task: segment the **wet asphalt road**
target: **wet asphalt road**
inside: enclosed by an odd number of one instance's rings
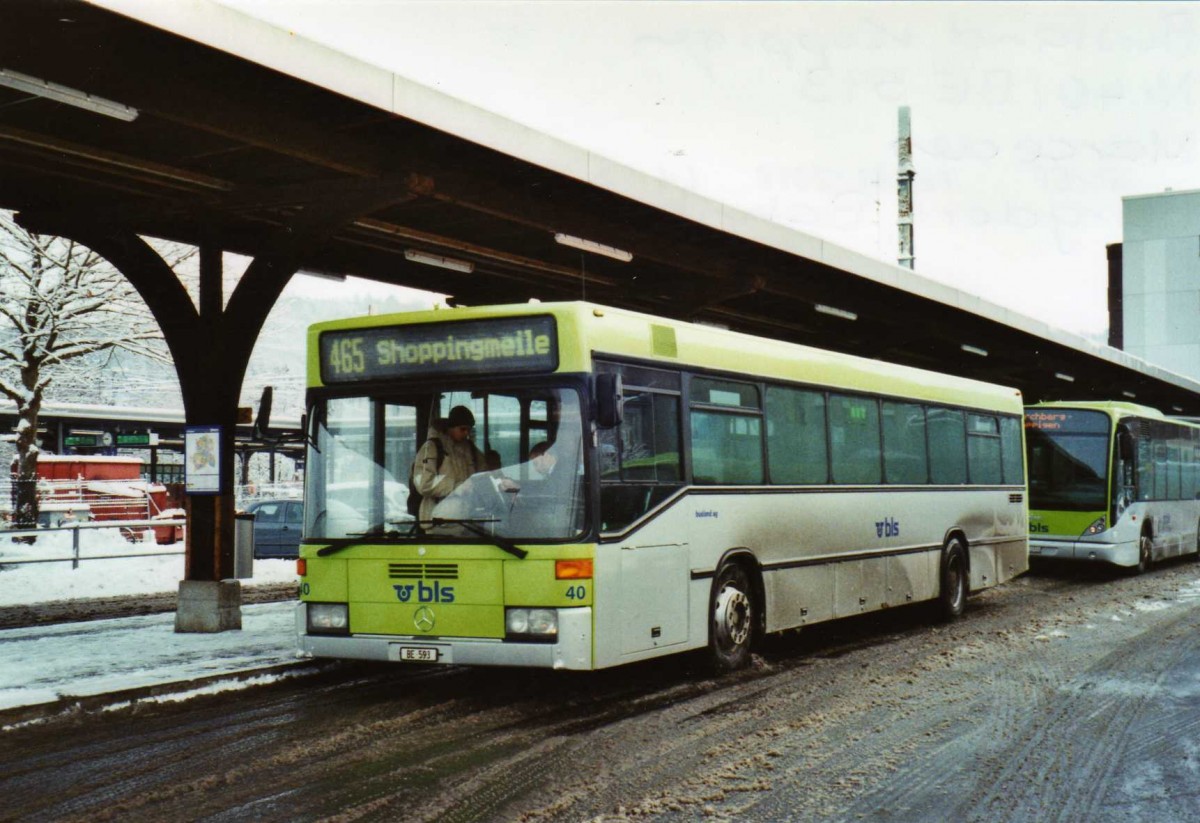
[[[915,606],[818,627],[766,643],[751,669],[721,678],[708,677],[695,658],[684,657],[591,674],[475,669],[409,669],[380,665],[339,665],[312,676],[181,702],[94,709],[0,732],[0,820],[425,820],[429,821],[752,820],[1184,821],[1200,818],[1200,564],[1181,560],[1136,578],[1049,568],[973,597],[966,617],[950,625],[930,624],[927,610]]]

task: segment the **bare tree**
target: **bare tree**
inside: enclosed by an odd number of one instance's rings
[[[14,525],[25,528],[35,527],[38,519],[37,474],[39,412],[52,381],[81,386],[95,378],[96,357],[124,350],[163,363],[171,362],[161,332],[147,308],[127,280],[98,254],[70,240],[28,233],[15,223],[11,214],[0,212],[0,395],[16,403],[18,420],[13,471],[14,489]]]

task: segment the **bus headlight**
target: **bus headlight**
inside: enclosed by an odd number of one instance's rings
[[[1087,527],[1082,536],[1090,536],[1099,534],[1106,530],[1106,522],[1104,517],[1100,517]]]
[[[506,612],[506,632],[509,637],[533,640],[552,640],[556,638],[558,629],[557,622],[557,611],[553,609],[531,608],[508,608]]]
[[[307,607],[307,628],[310,633],[339,634],[348,634],[348,605],[343,603],[309,603]]]

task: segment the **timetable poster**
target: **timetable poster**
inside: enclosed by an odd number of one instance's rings
[[[220,426],[191,426],[184,429],[185,461],[185,486],[187,494],[221,494],[221,481],[219,469],[219,459],[222,433]]]

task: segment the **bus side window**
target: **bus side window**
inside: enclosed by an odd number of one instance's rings
[[[935,484],[956,485],[967,483],[965,436],[965,417],[962,411],[929,406],[927,415],[931,464],[931,482]]]
[[[876,398],[831,394],[829,398],[829,419],[831,451],[832,479],[835,484],[880,484],[882,474],[879,412],[879,404]]]
[[[693,479],[696,484],[759,484],[764,478],[761,405],[759,387],[751,384],[696,376],[691,380],[689,416],[692,440],[691,447]]]
[[[926,425],[924,409],[921,405],[884,401],[882,405],[885,482],[892,484],[926,484],[928,480],[928,460],[926,438]]]
[[[1003,483],[1013,485],[1024,485],[1026,481],[1024,466],[1024,455],[1021,436],[1022,432],[1022,423],[1020,419],[1007,417],[1000,420],[1003,476]]]
[[[675,395],[633,388],[625,387],[624,418],[620,427],[599,430],[600,510],[601,531],[615,531],[629,525],[671,494],[681,483],[681,455],[679,422],[680,398]]]
[[[1155,466],[1153,456],[1153,444],[1149,436],[1145,435],[1138,438],[1137,443],[1137,489],[1139,501],[1147,501],[1155,498]]]
[[[988,415],[968,414],[968,460],[970,483],[992,485],[1002,483],[1001,448],[997,418]]]
[[[771,484],[824,484],[828,482],[828,471],[825,398],[822,392],[787,388],[769,385],[766,390],[766,410],[768,461]]]

